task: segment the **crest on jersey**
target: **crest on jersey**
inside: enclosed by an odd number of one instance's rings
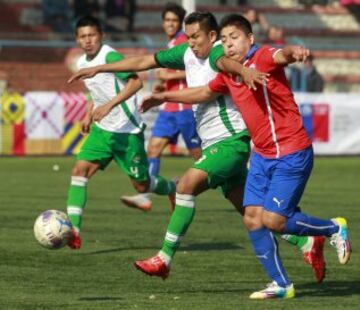
[[[218,152],[218,148],[214,147],[215,148],[210,149],[210,154],[212,154],[212,155],[217,153]]]

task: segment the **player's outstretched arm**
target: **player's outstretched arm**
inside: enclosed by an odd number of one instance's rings
[[[168,71],[170,70],[162,69],[158,69],[155,73],[155,77],[159,79],[164,81],[173,80],[179,80],[186,79],[186,74],[184,70]]]
[[[94,76],[99,73],[106,72],[121,72],[142,71],[150,69],[159,67],[155,60],[154,55],[150,54],[152,55],[137,56],[126,58],[120,61],[102,65],[92,67],[79,70],[78,72],[74,74],[69,78],[67,82],[71,83],[77,80],[83,79],[90,78]]]
[[[205,86],[184,89],[182,90],[165,92],[157,93],[153,93],[149,96],[144,99],[141,105],[140,110],[141,112],[145,112],[151,108],[160,105],[164,102],[168,101],[173,102],[185,102],[191,104],[205,103],[214,99],[221,94],[211,91],[207,85]]]
[[[140,78],[136,75],[135,74],[129,78],[128,81],[123,89],[114,98],[105,104],[98,107],[94,110],[92,116],[94,121],[99,121],[109,113],[116,106],[120,104],[128,99],[132,96],[139,90],[142,88],[142,82]]]
[[[244,83],[250,88],[255,90],[257,89],[256,84],[257,83],[264,85],[268,79],[269,75],[270,74],[257,71],[257,70],[252,68],[248,68],[244,66],[239,62],[224,56],[217,60],[216,65],[220,70],[228,73],[242,76]]]
[[[305,61],[310,54],[310,50],[305,48],[305,47],[297,45],[290,45],[286,46],[281,50],[275,54],[274,60],[276,64],[281,65],[286,65],[295,62],[301,62]]]

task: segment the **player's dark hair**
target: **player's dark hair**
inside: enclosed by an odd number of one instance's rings
[[[207,33],[214,31],[218,34],[218,24],[215,17],[212,13],[208,12],[194,12],[190,14],[185,18],[185,25],[191,25],[189,24],[199,23],[201,29]]]
[[[230,26],[234,26],[240,29],[247,35],[251,33],[252,33],[252,28],[251,24],[244,16],[237,14],[231,14],[222,18],[219,28],[220,28],[220,32],[224,27]]]
[[[170,12],[175,14],[179,19],[181,25],[183,24],[184,18],[186,14],[186,10],[181,6],[175,3],[172,3],[170,2],[166,4],[164,9],[162,12],[162,19],[164,20],[166,13]]]
[[[102,29],[100,21],[96,18],[92,16],[88,15],[86,16],[80,17],[76,23],[75,30],[75,32],[76,34],[79,28],[88,26],[95,27],[99,33],[102,33]]]

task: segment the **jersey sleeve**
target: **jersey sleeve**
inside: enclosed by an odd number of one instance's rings
[[[107,53],[105,61],[107,62],[105,63],[112,63],[120,61],[124,59],[124,56],[121,54],[115,51],[110,51],[112,52]],[[132,72],[116,72],[115,75],[118,78],[122,80],[127,81],[131,76],[135,76],[136,74]]]
[[[219,93],[225,94],[229,92],[227,85],[225,82],[224,77],[224,73],[219,73],[214,79],[210,81],[208,85],[211,91]]]
[[[161,67],[172,69],[180,70],[184,70],[185,68],[184,57],[186,51],[188,47],[188,43],[183,43],[172,48],[160,51],[155,54],[155,59],[158,65]]]
[[[209,56],[209,61],[210,65],[213,70],[218,72],[220,71],[216,64],[216,63],[219,59],[225,55],[224,52],[224,50],[222,44],[218,44],[211,49]]]
[[[263,46],[263,49],[260,57],[261,61],[261,66],[260,71],[269,72],[273,70],[278,68],[279,66],[280,65],[276,64],[274,59],[276,54],[281,51],[281,49],[272,47],[270,46]]]

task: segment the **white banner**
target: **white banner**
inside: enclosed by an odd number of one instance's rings
[[[332,93],[326,94],[315,94],[297,93],[295,96],[296,101],[299,105],[304,120],[304,124],[313,142],[315,154],[320,155],[327,155],[360,154],[360,94],[336,94]]]

